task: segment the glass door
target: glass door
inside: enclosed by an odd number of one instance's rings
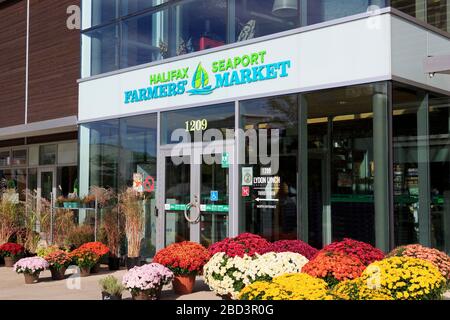
[[[164,246],[177,242],[186,241],[198,242],[206,246],[226,238],[229,234],[229,219],[232,179],[232,167],[231,160],[233,156],[233,146],[222,149],[213,153],[202,148],[191,148],[191,155],[185,155],[181,162],[179,158],[175,160],[171,157],[171,150],[161,151],[163,172],[163,186],[164,238]]]
[[[45,199],[49,201],[53,200],[52,197],[52,192],[54,196],[55,194],[56,196],[56,176],[55,169],[51,168],[53,169],[39,169],[38,180],[38,194],[40,197]]]

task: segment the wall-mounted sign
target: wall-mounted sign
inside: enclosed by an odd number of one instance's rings
[[[210,200],[211,202],[215,202],[219,200],[219,198],[218,191],[211,191],[210,194]]]
[[[144,191],[143,182],[143,175],[140,173],[134,173],[133,176],[133,189],[137,192],[142,192]]]
[[[253,168],[251,167],[243,167],[242,170],[242,186],[252,186],[253,184]]]

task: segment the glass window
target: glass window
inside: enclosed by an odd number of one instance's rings
[[[107,188],[109,187],[117,190],[118,166],[120,146],[119,143],[119,120],[111,120],[109,121],[105,121],[93,123],[89,125],[90,129],[90,150],[89,154],[90,160],[90,186],[98,186]]]
[[[92,0],[92,10],[91,8],[92,16],[92,26],[95,26],[101,24],[107,23],[119,17],[118,16],[119,0]]]
[[[13,150],[12,153],[12,165],[17,166],[22,165],[26,165],[27,163],[27,151],[26,149],[23,149],[19,150]]]
[[[193,108],[161,113],[161,130],[162,136],[161,143],[166,144],[179,143],[183,138],[184,142],[194,141],[196,132],[203,132],[208,129],[220,129],[224,138],[226,135],[226,129],[234,129],[235,125],[235,112],[234,103],[228,103],[226,104],[216,105],[205,107]],[[175,135],[173,140],[172,137],[173,133]],[[176,137],[180,138],[177,140],[174,138]]]
[[[31,168],[29,169],[28,170],[28,189],[32,191],[37,190],[37,169],[35,168]]]
[[[425,93],[413,88],[401,85],[395,83],[393,93],[393,174],[394,216],[395,246],[421,242],[426,238],[420,235],[425,235],[429,232],[420,226],[426,222],[421,220],[421,208],[428,214],[428,205],[420,206],[421,193],[428,191],[427,134],[427,107],[423,102],[425,98]],[[425,198],[430,195],[425,194]]]
[[[277,1],[241,0],[236,0],[236,41],[242,41],[279,32],[295,28],[299,26],[299,10],[297,0],[287,1],[292,4],[291,9],[283,9],[282,6],[276,5]],[[284,1],[278,1],[280,4]]]
[[[9,166],[11,163],[10,151],[8,150],[4,151],[0,151],[0,167],[3,166]]]
[[[431,245],[450,254],[450,98],[433,95],[430,98],[429,106],[430,104],[429,125],[430,131],[429,135],[430,153],[430,181],[431,203]]]
[[[282,239],[297,239],[297,177],[298,169],[297,165],[298,149],[298,95],[293,95],[245,101],[240,104],[241,128],[246,132],[245,147],[246,162],[241,167],[241,177],[240,190],[249,196],[240,197],[241,231],[252,232],[263,236],[272,241]]]
[[[58,164],[62,165],[63,164],[73,164],[77,163],[78,157],[77,159],[78,153],[78,146],[77,142],[71,142],[69,143],[62,143],[58,145]]]
[[[57,149],[57,145],[53,145],[44,145],[40,146],[39,153],[39,164],[42,165],[52,165],[56,164]]]
[[[121,0],[121,16],[125,16],[129,14],[147,9],[156,6],[160,5],[169,1],[170,0]]]
[[[69,193],[73,193],[75,188],[77,188],[78,178],[78,167],[76,166],[66,166],[62,167],[58,167],[57,172],[57,184],[58,188],[57,188],[61,194],[62,195],[67,197]]]
[[[136,17],[127,20],[123,22],[122,27],[121,66],[123,68],[146,63],[168,57],[168,10],[158,12]]]
[[[370,243],[375,245],[375,206],[374,187],[375,173],[374,136],[374,96],[379,93],[374,85],[363,85],[316,92],[305,95],[308,113],[307,119],[308,151],[308,205],[309,241],[311,245],[319,248],[328,243],[346,238],[351,238]],[[384,99],[380,109],[387,110],[386,93],[380,92]],[[385,230],[388,226],[379,226]]]
[[[427,0],[427,23],[428,23],[440,29],[445,31],[449,31],[448,16],[450,7],[450,3],[446,0]]]
[[[224,45],[227,41],[227,0],[188,0],[182,2],[173,8],[176,26],[175,33],[175,54],[180,55],[192,52],[220,46]]]
[[[119,30],[118,25],[110,25],[89,31],[84,34],[90,38],[91,52],[90,58],[91,60],[91,75],[95,75],[119,69],[119,57],[118,53],[119,49]]]

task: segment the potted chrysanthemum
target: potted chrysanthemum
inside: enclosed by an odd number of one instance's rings
[[[13,267],[16,262],[22,257],[23,257],[25,252],[25,248],[22,245],[14,243],[6,243],[0,246],[0,255],[4,258],[5,266],[6,267]]]
[[[69,253],[65,251],[61,250],[57,250],[57,251],[50,252],[46,257],[45,255],[45,260],[49,263],[49,267],[51,274],[53,280],[60,280],[64,279],[65,272],[70,264],[72,259],[71,258]]]
[[[75,264],[80,268],[80,271],[81,277],[85,277],[90,275],[91,271],[91,270],[99,260],[101,258],[96,253],[91,250],[87,248],[79,248],[72,251],[70,255]]]
[[[210,257],[209,251],[201,245],[197,243],[185,241],[186,242],[176,243],[170,245],[164,249],[160,250],[155,256],[153,261],[161,264],[167,267],[174,273],[173,288],[176,293],[182,295],[192,293],[193,291],[196,276],[202,273],[203,267],[208,261]]]
[[[173,274],[169,269],[158,263],[150,263],[152,264],[147,264],[140,267],[134,267],[125,274],[123,278],[123,284],[131,293],[134,300],[155,300],[160,298],[162,287],[171,282],[173,278]]]
[[[40,272],[44,271],[49,266],[48,262],[44,259],[39,257],[30,257],[21,259],[14,264],[14,271],[20,274],[24,274],[26,284],[32,284],[38,281]]]

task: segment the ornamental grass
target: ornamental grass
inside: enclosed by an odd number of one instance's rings
[[[446,253],[433,248],[425,247],[419,244],[408,245],[399,247],[390,252],[387,256],[391,257],[395,256],[402,257],[400,256],[416,258],[426,260],[430,262],[438,268],[444,278],[446,279],[448,287],[450,284],[450,257]]]
[[[120,201],[119,203],[120,211],[124,218],[125,222],[125,226],[124,230],[127,238],[127,243],[128,257],[139,257],[141,248],[141,241],[143,237],[144,221],[143,205],[142,203],[140,194],[132,188],[128,188],[123,192],[119,196]]]
[[[331,288],[333,287],[342,281],[356,279],[361,275],[365,268],[364,264],[357,258],[353,256],[350,256],[340,252],[321,251],[310,261],[303,267],[302,272],[306,273],[317,278],[323,279]]]
[[[437,267],[430,262],[420,259],[408,257],[390,257],[369,265],[362,275],[362,280],[366,282],[369,287],[387,290],[393,299],[398,300],[440,300],[446,289],[446,280],[442,275]]]
[[[210,254],[208,250],[200,244],[194,242],[184,241],[186,242],[175,243],[157,252],[153,260],[153,262],[163,265],[171,270],[176,275],[194,275],[201,274],[204,266],[210,258]]]
[[[354,257],[358,258],[366,267],[373,262],[381,260],[385,257],[385,254],[380,250],[367,243],[347,238],[344,238],[344,240],[338,242],[334,242],[324,247],[321,251],[339,252]]]

